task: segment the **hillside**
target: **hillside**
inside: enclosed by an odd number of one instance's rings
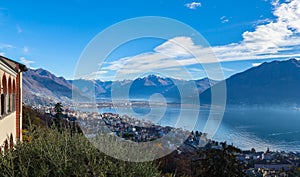
[[[227,87],[227,104],[253,104],[257,105],[278,104],[300,104],[300,61],[293,59],[283,61],[278,61],[266,62],[256,67],[251,68],[241,73],[236,74],[229,78],[225,80]],[[210,96],[211,88],[202,93],[200,97],[203,102],[210,103]],[[214,86],[218,87],[219,83]]]
[[[61,101],[66,101],[72,98],[72,85],[62,77],[57,77],[49,72],[45,70],[41,69],[34,70],[32,69],[28,69],[28,71],[23,73],[23,100],[25,103],[30,105],[35,103],[40,104],[44,104]]]

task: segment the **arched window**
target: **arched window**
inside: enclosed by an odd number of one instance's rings
[[[7,104],[6,98],[7,92],[7,82],[5,74],[4,74],[2,78],[2,82],[1,93],[1,115],[7,114],[7,108],[6,104]]]
[[[13,80],[12,96],[12,111],[16,111],[16,89],[15,80]]]
[[[12,81],[11,83],[11,77],[9,77],[8,82],[8,92],[7,97],[8,101],[7,110],[8,112],[12,112],[12,83],[11,85]]]
[[[4,109],[5,101],[5,97],[3,93],[1,95],[1,116],[5,115],[4,114],[4,111],[5,107]]]

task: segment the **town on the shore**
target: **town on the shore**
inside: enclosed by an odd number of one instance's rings
[[[161,138],[171,132],[175,132],[175,134],[186,134],[187,131],[181,128],[177,128],[166,126],[157,125],[150,121],[133,118],[127,115],[120,115],[113,113],[84,112],[68,107],[63,112],[67,121],[74,121],[78,122],[87,137],[97,134],[103,126],[110,128],[111,134],[119,137],[124,140],[128,140],[136,142],[143,142],[152,141]],[[271,151],[267,146],[265,151],[257,151],[253,148],[249,150],[241,150],[234,153],[236,159],[245,165],[245,173],[250,176],[288,176],[288,171],[300,171],[300,152]],[[234,146],[232,145],[227,145],[226,142],[219,142],[207,138],[207,134],[197,131],[187,132],[189,134],[183,143],[181,147],[191,147],[197,150],[206,149],[216,149],[221,150],[225,148],[224,146]],[[33,106],[34,109],[43,113],[54,115],[55,111],[52,106]],[[172,148],[173,144],[169,142],[165,145]]]

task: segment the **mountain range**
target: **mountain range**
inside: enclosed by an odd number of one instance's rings
[[[177,102],[180,98],[180,94],[177,86],[182,87],[189,85],[194,84],[195,91],[199,94],[216,83],[218,82],[206,78],[198,80],[189,80],[191,81],[158,77],[160,76],[151,75],[133,80],[114,81],[88,80],[79,79],[77,80],[67,80],[62,77],[58,77],[46,70],[42,69],[28,69],[28,71],[23,74],[23,100],[25,104],[32,105],[40,104],[42,105],[59,102],[71,102],[72,98],[75,98],[84,101],[89,101],[90,95],[95,95],[96,100],[101,100],[103,99],[110,100],[113,92],[118,99],[125,99],[123,91],[127,88],[129,91],[129,98],[134,99],[148,99],[152,94],[159,93],[163,95],[168,101]]]
[[[23,73],[23,102],[26,104],[32,105],[37,104],[45,104],[54,102],[65,101],[69,100],[72,96],[72,86],[70,82],[66,80],[62,77],[57,77],[49,72],[49,71],[42,69],[38,69],[34,70],[32,69],[28,69],[28,71]]]
[[[170,78],[165,78],[153,75],[151,75],[133,80],[114,81],[88,80],[78,79],[80,80],[67,80],[62,77],[58,77],[46,70],[42,69],[30,69],[23,74],[23,101],[27,104],[31,105],[36,104],[46,104],[59,102],[70,102],[72,99],[72,84],[73,86],[73,93],[83,100],[87,100],[88,95],[94,94],[97,99],[110,99],[112,95],[123,99],[122,95],[127,95],[132,99],[149,99],[150,96],[156,93],[161,93],[169,102],[176,102],[180,101],[180,92],[178,88],[183,88],[189,85],[194,85],[196,89],[191,91],[200,95],[201,103],[210,103],[211,91],[211,87],[216,88],[225,83],[227,91],[227,103],[232,104],[300,104],[300,61],[293,59],[283,61],[278,61],[266,62],[256,67],[251,68],[243,72],[234,75],[223,81],[218,82],[206,78],[198,80],[182,80]],[[123,94],[124,90],[129,92]]]
[[[162,94],[166,99],[172,102],[178,102],[180,98],[180,92],[177,87],[183,88],[187,85],[193,84],[195,89],[193,91],[199,94],[217,82],[206,78],[198,80],[189,80],[191,81],[175,79],[168,78],[164,78],[154,75],[149,75],[145,77],[139,78],[133,80],[113,81],[103,81],[97,80],[93,81],[89,80],[79,80],[69,81],[77,88],[83,92],[87,95],[91,94],[95,94],[96,99],[109,99],[113,96],[114,98],[123,99],[127,97],[131,99],[141,100],[142,99],[149,99],[150,96],[156,93]]]
[[[283,61],[278,61],[266,62],[256,67],[251,68],[243,72],[234,75],[224,81],[213,86],[217,87],[220,85],[225,83],[221,83],[226,81],[227,99],[227,104],[246,104],[257,105],[280,104],[300,104],[300,61],[295,59],[291,59]],[[200,97],[202,102],[210,103],[211,93],[211,87],[202,93]]]

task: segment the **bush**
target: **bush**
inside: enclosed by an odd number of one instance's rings
[[[152,176],[159,176],[160,172],[155,164],[151,162],[139,163],[135,163],[120,161],[107,156],[91,145],[84,135],[80,133],[74,133],[67,129],[60,131],[56,129],[35,127],[28,130],[27,135],[33,138],[28,142],[18,143],[13,150],[8,151],[2,157],[0,154],[0,166],[1,176],[71,176]]]

